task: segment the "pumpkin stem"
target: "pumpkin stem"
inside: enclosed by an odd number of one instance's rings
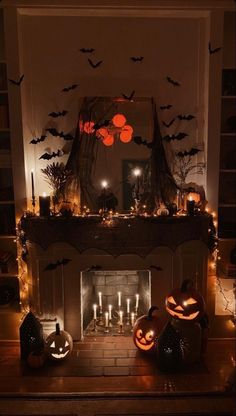
[[[152,320],[152,315],[155,310],[159,310],[160,309],[156,306],[151,306],[150,310],[149,308],[147,319]]]
[[[56,335],[60,335],[60,327],[59,323],[56,323]]]
[[[188,290],[192,289],[194,285],[192,279],[184,279],[182,283],[180,291],[183,293],[188,291]]]

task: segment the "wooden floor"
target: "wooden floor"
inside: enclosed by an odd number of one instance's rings
[[[59,363],[46,362],[43,368],[36,370],[28,368],[26,364],[20,360],[20,352],[18,343],[11,344],[6,342],[0,343],[0,415],[76,415],[80,416],[131,415],[160,415],[206,415],[231,416],[236,414],[236,409],[232,385],[235,375],[235,340],[209,340],[207,352],[204,360],[195,367],[176,373],[161,373],[156,364],[156,359],[143,356],[134,346],[131,338],[119,337],[96,338],[88,338],[83,342],[75,343],[73,353],[66,361]]]

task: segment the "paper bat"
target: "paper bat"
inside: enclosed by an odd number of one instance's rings
[[[140,136],[134,136],[133,139],[134,143],[138,144],[139,145],[143,145],[147,147],[147,148],[151,148],[153,147],[153,143],[151,142],[147,142],[147,140],[146,139],[142,139],[142,137]]]
[[[180,133],[172,135],[167,135],[163,137],[163,140],[171,141],[172,140],[181,140],[187,136],[188,136],[188,134],[181,132]]]
[[[104,122],[100,123],[98,123],[94,124],[93,128],[95,131],[100,129],[101,127],[105,127],[109,125],[110,124],[110,120],[105,120]]]
[[[209,41],[208,47],[209,53],[212,54],[216,53],[221,50],[221,47],[218,47],[214,49],[212,49],[211,44]]]
[[[11,79],[7,79],[14,85],[20,86],[22,81],[23,81],[24,75],[25,74],[23,74],[18,81]]]
[[[36,144],[40,142],[43,142],[46,138],[48,136],[45,135],[40,136],[42,137],[32,139],[29,143],[32,144]]]
[[[55,128],[49,128],[45,130],[48,131],[52,136],[56,137],[60,137],[67,141],[69,140],[73,140],[75,138],[70,134],[66,133],[66,134],[63,132],[57,132],[59,131]]]
[[[131,94],[128,96],[124,94],[122,94],[122,95],[125,100],[132,101],[135,93],[134,89]]]
[[[95,69],[95,68],[99,67],[102,63],[103,61],[102,60],[97,62],[98,63],[94,63],[89,57],[88,60],[88,61],[91,67]]]
[[[61,111],[60,113],[60,111],[58,112],[52,112],[47,115],[50,116],[54,118],[55,118],[59,117],[64,116],[69,112],[65,110]]]
[[[134,62],[142,62],[144,58],[143,56],[138,56],[136,57],[134,56],[129,58]]]
[[[188,121],[193,119],[194,118],[196,117],[192,115],[179,115],[176,117],[180,120],[187,120]]]
[[[73,84],[70,86],[66,87],[62,89],[62,92],[67,92],[76,88],[77,88],[78,84]]]
[[[180,83],[172,79],[171,77],[167,76],[166,78],[168,82],[172,84],[174,86],[180,86]]]
[[[159,266],[151,265],[148,267],[154,269],[158,271],[162,271],[163,269]]]
[[[49,160],[55,157],[59,157],[63,155],[63,153],[59,148],[57,152],[47,153],[47,152],[42,155],[41,155],[39,159]]]
[[[162,122],[164,126],[168,128],[174,123],[175,119],[174,117],[169,123],[167,123],[163,121]]]
[[[67,264],[71,261],[71,259],[63,258],[62,260],[58,260],[54,263],[49,263],[44,269],[44,271],[55,270],[57,267],[66,265]]]
[[[160,106],[160,109],[163,110],[169,109],[172,108],[173,105],[167,104],[169,105],[164,106]]]
[[[93,48],[82,48],[79,50],[83,53],[91,53],[95,51],[95,49]]]
[[[186,151],[186,150],[182,152],[181,151],[177,153],[177,155],[178,157],[193,156],[202,150],[195,148],[191,148],[190,151]]]

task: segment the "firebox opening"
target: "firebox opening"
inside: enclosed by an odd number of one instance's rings
[[[83,331],[82,336],[112,336],[123,334],[121,335],[132,336],[132,326],[137,317],[147,313],[151,303],[151,275],[149,270],[111,270],[101,271],[96,270],[92,271],[85,271],[81,273],[81,326]]]

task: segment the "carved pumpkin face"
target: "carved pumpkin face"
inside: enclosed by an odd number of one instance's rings
[[[133,330],[133,340],[135,345],[140,351],[149,353],[154,351],[156,342],[160,327],[159,320],[155,315],[152,315],[153,311],[159,309],[153,305],[149,310],[148,315],[144,315],[137,319],[134,325]]]
[[[73,348],[73,341],[71,335],[65,331],[60,331],[60,329],[59,324],[56,324],[56,331],[50,334],[46,340],[46,351],[49,358],[53,360],[62,360],[68,357],[70,354]]]
[[[205,308],[205,303],[203,298],[201,294],[193,287],[193,282],[189,279],[184,280],[180,289],[174,289],[167,297],[165,302],[167,311],[173,318],[188,321],[195,321],[200,319],[204,312]]]

